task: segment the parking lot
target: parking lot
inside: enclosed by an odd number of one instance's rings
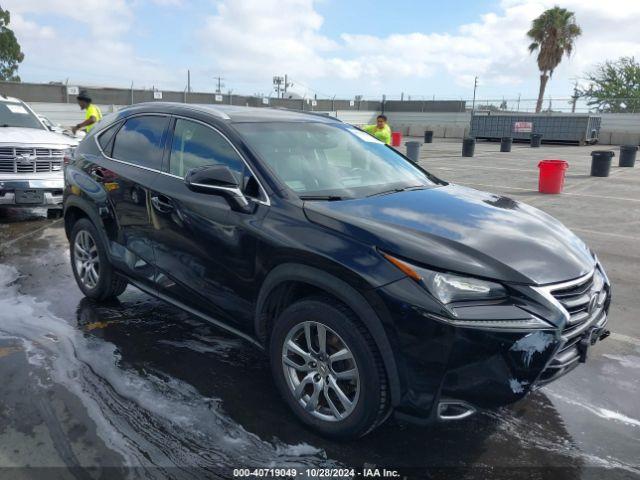
[[[192,316],[130,287],[118,302],[100,306],[82,297],[69,268],[68,246],[61,220],[47,220],[44,210],[0,210],[0,360],[0,465],[33,468],[10,471],[12,478],[29,478],[54,466],[59,478],[98,478],[97,467],[111,467],[106,478],[123,476],[134,466],[136,475],[145,478],[199,478],[205,474],[231,479],[233,468],[252,466],[372,466],[404,469],[417,477],[432,469],[437,475],[463,478],[480,470],[496,478],[631,478],[640,476],[640,323],[636,312],[640,309],[640,170],[613,167],[610,178],[589,177],[590,151],[600,147],[548,146],[537,149],[515,143],[511,153],[499,153],[498,143],[478,142],[473,158],[462,158],[460,141],[437,140],[422,147],[420,164],[442,179],[524,201],[556,217],[581,237],[596,252],[612,281],[614,298],[610,314],[611,336],[591,349],[589,362],[514,406],[481,413],[464,422],[418,427],[391,421],[358,442],[336,443],[314,435],[298,424],[274,390],[265,356],[246,343]],[[538,162],[543,159],[562,159],[570,162],[563,195],[542,195],[537,192]]]

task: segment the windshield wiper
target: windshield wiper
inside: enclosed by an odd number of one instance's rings
[[[346,197],[344,197],[336,195],[310,195],[308,196],[301,196],[299,197],[303,200],[307,200],[314,201],[312,200],[334,201],[338,201],[346,199]]]
[[[404,191],[422,189],[429,188],[429,186],[425,185],[413,185],[415,186],[402,187],[398,187],[393,189],[377,192],[369,195],[366,197],[370,197],[389,194],[402,192]]]

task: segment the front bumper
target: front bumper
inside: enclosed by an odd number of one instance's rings
[[[443,418],[441,411],[444,404],[458,404],[481,408],[493,408],[519,401],[531,391],[564,375],[586,359],[586,353],[590,345],[606,335],[607,314],[610,300],[610,288],[607,283],[607,300],[605,306],[593,318],[576,328],[565,330],[565,320],[556,308],[543,302],[531,306],[537,317],[552,321],[548,328],[486,328],[478,321],[478,327],[460,326],[441,321],[436,313],[440,307],[411,279],[403,279],[375,290],[385,307],[381,313],[385,318],[384,324],[393,349],[400,382],[401,397],[393,400],[396,416],[418,423],[427,423]],[[498,305],[489,311],[498,315]]]
[[[48,178],[36,179],[32,178],[20,179],[0,179],[0,207],[4,206],[33,208],[43,206],[54,207],[62,207],[64,183],[62,176],[59,178]],[[42,191],[43,195],[43,201],[39,203],[16,203],[15,190],[31,190]]]

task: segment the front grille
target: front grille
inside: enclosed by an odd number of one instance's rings
[[[558,378],[577,366],[580,358],[579,344],[587,332],[595,328],[599,335],[603,330],[607,320],[606,313],[606,301],[609,294],[603,276],[597,268],[592,274],[577,281],[546,287],[547,291],[554,297],[567,312],[568,318],[562,333],[563,343],[543,372],[537,382],[537,386],[541,386]]]
[[[39,173],[59,171],[62,169],[64,149],[35,148],[9,147],[0,147],[0,173]],[[22,159],[19,157],[27,157]]]

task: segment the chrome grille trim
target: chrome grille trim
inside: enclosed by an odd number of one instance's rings
[[[2,146],[0,149],[0,174],[5,173],[38,173],[62,171],[63,158],[65,149],[38,147],[31,148]],[[35,160],[27,162],[20,162],[15,158],[21,155],[35,156]]]

